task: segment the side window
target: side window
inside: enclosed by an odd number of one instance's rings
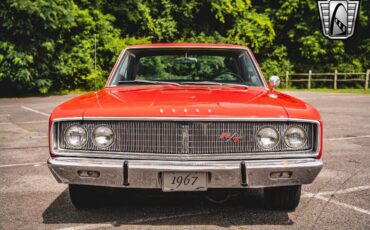
[[[115,81],[111,84],[116,85],[117,85],[119,81],[124,81],[130,79],[130,74],[132,74],[132,71],[133,63],[135,59],[134,55],[130,54],[126,55],[120,64],[115,75]]]

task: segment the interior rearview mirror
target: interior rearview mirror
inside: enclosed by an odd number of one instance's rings
[[[196,64],[197,62],[197,58],[189,57],[182,57],[180,58],[176,58],[176,60],[178,63],[185,64]]]

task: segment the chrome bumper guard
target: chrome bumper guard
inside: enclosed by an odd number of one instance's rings
[[[92,185],[101,186],[133,188],[145,188],[158,189],[162,188],[161,175],[164,172],[208,172],[208,188],[244,188],[242,187],[254,188],[295,185],[312,183],[320,171],[323,165],[323,161],[313,158],[291,159],[261,160],[231,161],[164,161],[142,160],[123,160],[107,159],[85,158],[62,157],[48,158],[48,166],[54,176],[59,183]]]

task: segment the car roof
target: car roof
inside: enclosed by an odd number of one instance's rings
[[[193,48],[225,48],[244,49],[248,49],[246,46],[229,44],[223,44],[205,43],[156,43],[152,44],[144,44],[128,46],[127,48],[129,49],[134,48],[188,48],[186,47]]]

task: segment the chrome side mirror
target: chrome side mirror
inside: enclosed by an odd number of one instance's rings
[[[280,84],[280,78],[278,76],[274,75],[270,77],[269,80],[269,85],[271,90],[272,90],[279,86]]]

